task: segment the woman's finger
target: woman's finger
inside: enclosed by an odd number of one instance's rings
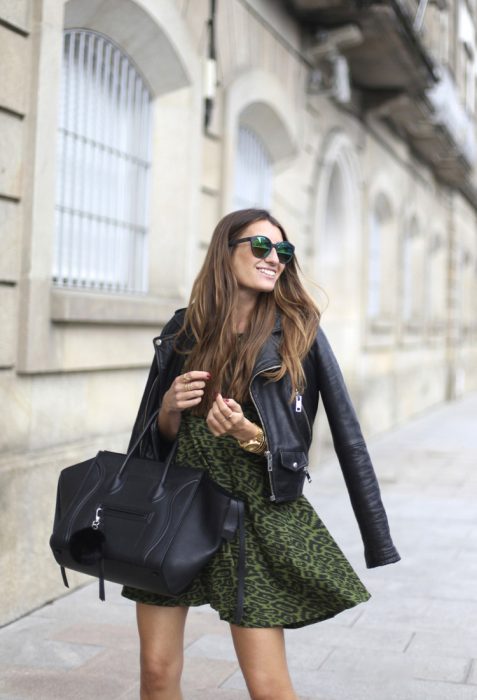
[[[220,414],[228,419],[232,418],[234,413],[241,413],[241,408],[239,404],[232,399],[224,399],[220,393],[216,395],[215,403]]]
[[[178,376],[177,379],[178,380],[185,384],[199,380],[200,381],[208,381],[211,377],[211,373],[204,371],[192,370]]]
[[[226,410],[233,413],[242,413],[242,409],[240,404],[232,398],[224,398],[220,395],[217,395],[221,397],[220,398]]]
[[[205,388],[206,384],[204,381],[191,381],[186,383],[182,382],[178,382],[176,385],[176,391],[187,394],[196,390],[203,389]]]
[[[211,409],[208,414],[206,421],[207,425],[209,429],[216,438],[222,435],[226,434],[226,429],[224,425],[215,416],[212,409]]]

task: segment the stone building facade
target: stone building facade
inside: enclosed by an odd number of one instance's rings
[[[0,429],[1,577],[0,623],[5,623],[64,591],[48,547],[58,470],[105,447],[124,449],[152,355],[152,340],[174,309],[183,306],[217,220],[231,209],[259,203],[271,208],[296,245],[303,273],[324,312],[323,325],[336,351],[367,436],[386,429],[427,408],[477,388],[477,269],[475,144],[476,0],[391,0],[381,2],[350,0],[72,0],[0,0]],[[317,432],[327,431],[322,415]]]

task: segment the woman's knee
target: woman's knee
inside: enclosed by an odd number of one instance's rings
[[[175,607],[171,608],[138,604],[137,609],[138,628],[140,637],[141,698],[155,697],[162,691],[176,692],[180,685],[183,662],[183,642],[184,626],[187,614],[187,608]]]
[[[150,693],[162,691],[175,688],[179,686],[183,667],[183,660],[182,655],[173,657],[143,653],[141,655],[141,685],[144,691]]]

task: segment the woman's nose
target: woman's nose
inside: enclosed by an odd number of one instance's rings
[[[273,263],[279,264],[279,261],[276,249],[272,246],[270,253],[266,256],[266,260],[270,262],[275,262]]]

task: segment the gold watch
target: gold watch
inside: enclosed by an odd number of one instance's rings
[[[263,454],[266,449],[266,441],[263,429],[261,427],[257,427],[257,434],[252,438],[248,440],[242,441],[238,440],[239,446],[243,449],[249,452],[257,454]]]

